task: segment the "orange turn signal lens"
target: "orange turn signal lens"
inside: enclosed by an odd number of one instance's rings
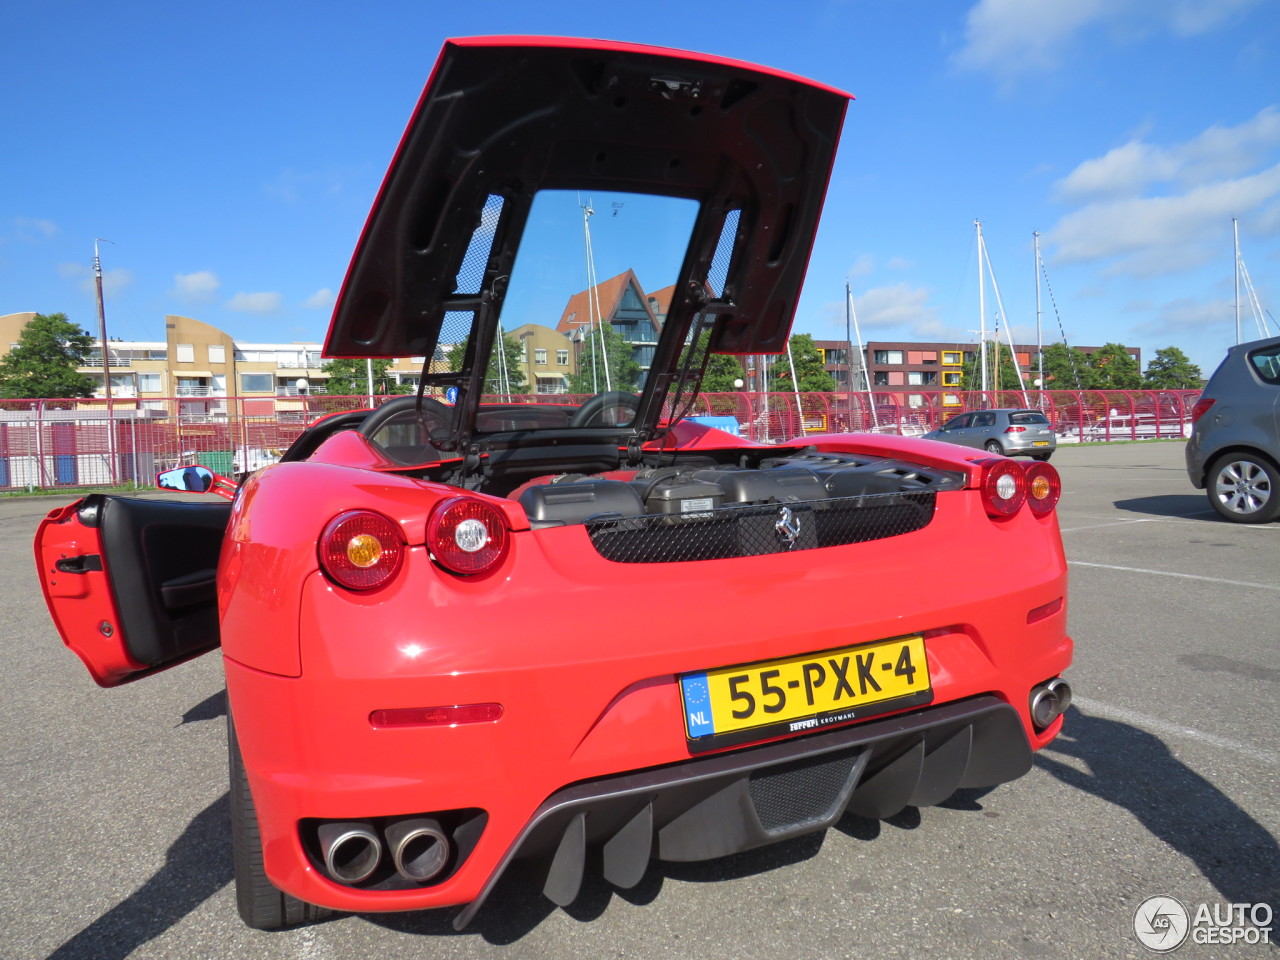
[[[399,572],[405,553],[405,542],[399,525],[382,515],[371,511],[349,511],[335,517],[324,529],[318,544],[320,564],[325,573],[338,584],[352,590],[369,590],[385,585]]]

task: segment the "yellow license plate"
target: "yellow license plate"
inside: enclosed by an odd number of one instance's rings
[[[1048,446],[1050,441],[1044,440],[1038,441],[1033,441],[1032,446]]]
[[[728,733],[732,742],[809,730],[927,702],[932,698],[923,636],[911,636],[784,659],[682,675],[680,681],[687,737],[708,747],[723,745]]]

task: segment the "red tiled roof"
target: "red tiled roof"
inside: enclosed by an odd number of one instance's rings
[[[623,273],[598,283],[595,288],[599,311],[597,316],[596,305],[590,298],[591,288],[576,293],[569,299],[556,328],[559,332],[572,335],[575,330],[583,329],[590,320],[610,318],[615,314],[629,285],[633,285],[642,302],[647,303],[643,289],[633,270],[629,269]]]

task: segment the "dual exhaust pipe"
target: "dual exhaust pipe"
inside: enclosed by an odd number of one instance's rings
[[[396,872],[405,879],[416,884],[426,883],[441,873],[449,862],[452,843],[436,819],[423,817],[398,820],[387,825],[380,838],[375,826],[365,821],[328,822],[319,826],[318,837],[324,866],[331,878],[348,885],[356,885],[372,876],[388,852]]]
[[[1038,730],[1044,730],[1069,708],[1072,698],[1072,692],[1068,683],[1063,678],[1054,678],[1033,688],[1030,695],[1029,710],[1033,723]]]

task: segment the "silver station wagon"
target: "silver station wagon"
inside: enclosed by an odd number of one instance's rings
[[[1185,451],[1189,479],[1196,488],[1205,489],[1209,503],[1225,520],[1242,523],[1266,523],[1280,515],[1280,336],[1234,346],[1216,370],[1192,412],[1193,430]]]
[[[1007,456],[1024,455],[1043,461],[1049,460],[1056,447],[1056,436],[1045,414],[1037,409],[999,408],[962,413],[948,420],[938,429],[925,434],[925,438],[968,446]]]

